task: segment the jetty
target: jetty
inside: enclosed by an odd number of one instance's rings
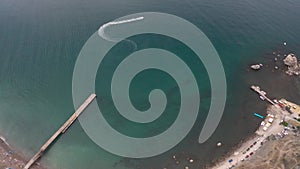
[[[253,85],[252,84],[251,89],[258,93],[261,97],[262,98],[265,100],[266,100],[273,105],[275,105],[275,103],[265,95],[267,94],[265,91],[261,90],[259,86],[255,86]]]
[[[96,97],[96,94],[91,94],[85,101],[75,112],[60,128],[56,131],[53,135],[40,149],[29,161],[25,166],[24,169],[29,169],[43,154],[47,149],[57,138],[59,136],[67,131],[67,130],[80,115],[88,106]]]

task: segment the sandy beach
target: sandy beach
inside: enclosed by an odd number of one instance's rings
[[[0,137],[0,169],[23,169],[24,165],[25,167],[26,159],[22,157],[19,153],[15,152],[11,146],[7,143],[5,138],[1,136]],[[31,168],[33,169],[45,169],[44,167],[37,165],[36,165]]]
[[[245,162],[237,167],[239,169],[246,169],[250,168],[261,169],[271,168],[290,169],[296,169],[300,167],[300,157],[299,155],[300,149],[299,134],[290,134],[281,139],[277,140],[273,140],[267,141],[263,147],[259,150],[257,152],[254,157]]]
[[[256,153],[265,146],[265,143],[269,141],[271,137],[273,138],[277,138],[281,139],[282,138],[286,135],[288,135],[288,131],[286,127],[280,124],[286,117],[288,115],[287,112],[276,105],[272,105],[268,107],[267,112],[268,116],[266,117],[262,123],[263,124],[265,124],[271,121],[270,125],[268,129],[264,129],[265,125],[261,125],[256,132],[254,136],[248,139],[248,140],[241,144],[239,148],[235,149],[235,151],[226,158],[220,162],[215,165],[212,169],[223,169],[238,168],[242,165],[243,166],[251,160],[256,159]],[[272,151],[271,149],[268,151]],[[289,132],[292,133],[294,132]]]

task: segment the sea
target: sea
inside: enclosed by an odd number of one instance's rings
[[[72,97],[72,76],[77,57],[86,41],[104,24],[126,15],[143,12],[156,12],[172,14],[185,19],[198,27],[211,41],[219,55],[224,68],[227,84],[227,92],[226,105],[220,124],[212,136],[205,142],[199,145],[198,137],[207,115],[211,100],[211,93],[209,77],[201,61],[191,57],[186,58],[185,62],[190,64],[197,79],[201,96],[199,115],[190,133],[178,144],[173,149],[154,157],[137,159],[117,156],[101,148],[90,139],[84,131],[78,121],[63,135],[54,143],[39,162],[51,169],[164,169],[181,169],[187,166],[192,169],[207,168],[232,151],[243,141],[252,136],[262,120],[252,115],[256,112],[265,115],[267,103],[260,100],[257,95],[249,89],[252,84],[259,85],[272,98],[285,98],[300,105],[300,82],[299,77],[286,75],[282,60],[287,53],[294,53],[300,57],[300,0],[268,0],[264,1],[256,0],[150,0],[38,0],[0,0],[0,135],[4,136],[10,144],[27,159],[34,155],[45,141],[54,133],[75,110]],[[102,82],[111,75],[104,70],[98,74],[95,83],[96,87],[97,101],[106,112],[104,116],[114,128],[122,133],[135,137],[145,137],[157,134],[168,128],[176,118],[180,93],[174,80],[167,75],[153,70],[137,76],[132,84],[130,96],[133,103],[140,111],[149,109],[148,94],[152,89],[157,88],[167,91],[167,96],[171,103],[166,109],[169,113],[155,124],[134,126],[119,115],[110,97],[100,95],[108,90]],[[185,48],[180,48],[181,44],[166,37],[160,37],[156,35],[140,35],[129,38],[137,43],[136,49],[131,48],[127,41],[120,42],[107,58],[106,63],[106,68],[115,67],[119,64],[119,57],[125,57],[135,50],[150,47],[154,44],[161,49],[166,48],[176,51],[184,56],[193,54]],[[262,62],[263,66],[260,71],[251,71],[249,65]],[[221,147],[215,146],[219,142],[223,143]],[[194,163],[188,162],[191,157]]]

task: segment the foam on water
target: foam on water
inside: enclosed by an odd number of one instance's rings
[[[118,41],[113,39],[112,39],[106,36],[105,32],[104,32],[107,27],[114,25],[116,25],[128,23],[139,21],[144,19],[144,17],[136,17],[138,18],[126,19],[128,20],[115,21],[109,22],[101,26],[98,31],[99,36],[106,40],[116,42],[114,41]]]
[[[109,22],[101,26],[98,31],[98,35],[102,38],[108,41],[115,42],[122,40],[122,39],[113,38],[106,35],[105,33],[105,29],[109,27],[110,26],[123,24],[135,22],[143,20],[144,18],[142,15],[141,17],[133,18],[119,21],[115,21]],[[125,41],[130,43],[134,48],[135,51],[137,49],[137,45],[134,41],[126,39]]]

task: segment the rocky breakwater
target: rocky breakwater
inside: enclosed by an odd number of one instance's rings
[[[289,75],[300,75],[300,65],[297,58],[295,54],[290,54],[283,60],[285,65],[288,66],[288,70],[285,72]]]

